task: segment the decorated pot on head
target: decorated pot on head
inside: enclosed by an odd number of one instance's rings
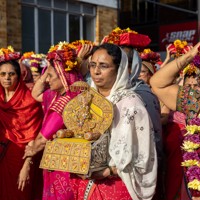
[[[118,27],[113,30],[103,39],[102,43],[110,43],[115,44],[119,46],[130,46],[137,49],[143,49],[150,44],[151,40],[148,35],[140,34],[139,33],[135,31],[130,29],[131,28],[122,29]]]

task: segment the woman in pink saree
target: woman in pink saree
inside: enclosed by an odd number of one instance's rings
[[[82,80],[81,76],[76,69],[78,64],[76,60],[76,51],[67,44],[65,43],[60,43],[48,51],[47,57],[49,64],[46,71],[40,78],[36,83],[32,91],[32,94],[34,98],[44,103],[45,116],[42,128],[40,132],[34,142],[32,146],[27,146],[24,157],[32,156],[44,149],[44,147],[47,141],[52,139],[54,134],[60,129],[65,128],[62,117],[62,114],[64,107],[77,93],[71,92],[70,93],[69,86],[78,80]],[[60,200],[73,199],[73,193],[69,184],[69,172],[53,171],[44,170],[43,175],[44,179],[43,196],[43,200]],[[45,83],[48,82],[50,89],[44,92]]]

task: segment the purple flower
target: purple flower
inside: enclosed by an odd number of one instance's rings
[[[195,125],[200,126],[200,118],[193,118],[193,120],[192,118],[188,124],[189,125]]]
[[[183,155],[183,161],[193,160],[192,161],[194,162],[190,163],[194,166],[187,167],[186,166],[185,171],[188,181],[190,182],[196,179],[200,181],[200,167],[198,166],[196,166],[195,160],[199,162],[200,162],[200,148],[199,148],[197,149],[196,149],[192,152],[184,152]],[[192,142],[196,144],[200,144],[200,135],[199,130],[197,134],[197,132],[194,134],[190,135],[186,135],[184,138],[183,142],[188,141]],[[187,124],[190,125],[195,125],[200,126],[200,118],[194,118]],[[200,56],[195,56],[193,63],[196,67],[200,68]],[[196,194],[196,190],[191,190],[194,191]]]
[[[193,60],[194,65],[199,68],[200,68],[200,56],[198,55],[196,55]]]
[[[183,155],[183,161],[190,160],[200,160],[199,157],[198,153],[196,152],[185,152]]]
[[[186,175],[189,181],[191,181],[195,179],[196,179],[200,180],[200,168],[196,166],[191,166],[193,167],[189,167],[186,173]]]
[[[187,135],[184,139],[184,141],[190,141],[197,144],[200,144],[200,135],[196,134],[192,134],[194,135]]]

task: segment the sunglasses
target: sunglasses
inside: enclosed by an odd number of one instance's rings
[[[7,73],[9,77],[12,77],[16,75],[16,73],[14,72],[7,72],[9,73],[4,72],[0,72],[0,77],[5,77]]]

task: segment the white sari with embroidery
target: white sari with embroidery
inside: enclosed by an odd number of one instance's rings
[[[114,117],[113,122],[110,128],[111,140],[110,138],[109,152],[111,159],[109,165],[114,166],[118,169],[118,174],[125,184],[131,196],[135,200],[150,200],[153,196],[155,192],[157,176],[157,157],[153,135],[154,135],[152,124],[149,116],[142,101],[132,89],[129,81],[128,64],[128,60],[127,55],[122,51],[122,57],[117,77],[110,94],[107,98],[113,103],[114,109]],[[96,88],[92,81],[91,86]]]

